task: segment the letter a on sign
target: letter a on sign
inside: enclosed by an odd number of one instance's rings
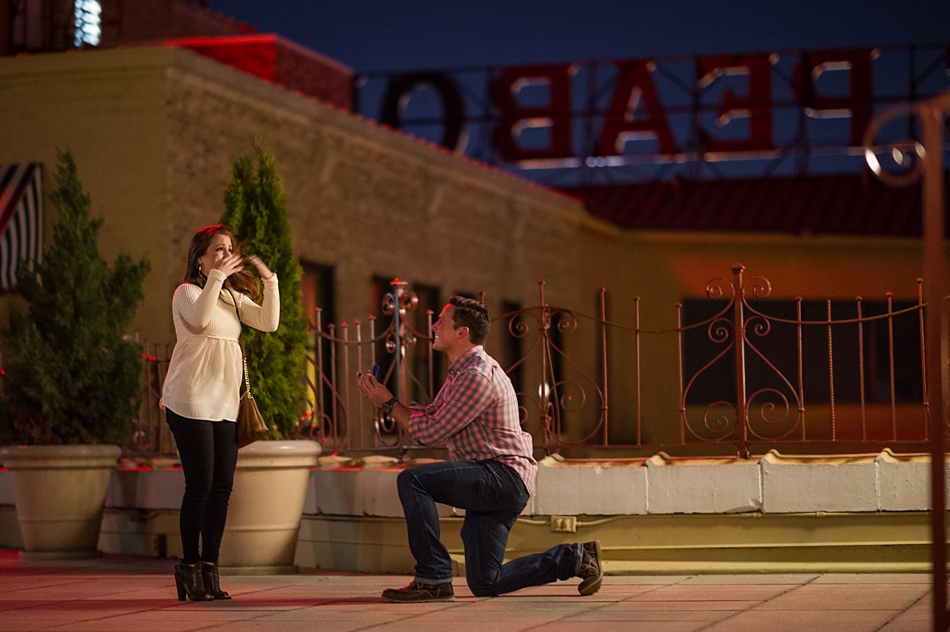
[[[625,141],[643,138],[655,138],[658,145],[657,154],[664,155],[674,155],[679,152],[671,131],[661,102],[651,76],[648,61],[633,61],[620,64],[616,87],[605,117],[600,146],[601,155],[609,156],[622,154]],[[635,114],[641,104],[646,115],[644,119],[635,120]]]

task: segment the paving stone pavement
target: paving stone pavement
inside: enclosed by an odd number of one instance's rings
[[[173,560],[112,557],[79,561],[37,562],[19,561],[16,550],[0,549],[0,631],[175,632],[214,630],[225,632],[330,630],[337,632],[372,630],[389,631],[513,632],[527,630],[575,632],[649,631],[654,632],[822,632],[923,632],[931,629],[929,574],[842,574],[643,576],[608,576],[598,594],[581,598],[576,591],[576,580],[528,589],[496,598],[476,598],[468,590],[463,579],[455,579],[456,602],[433,604],[392,604],[379,597],[384,588],[404,586],[411,578],[403,576],[308,571],[284,576],[222,576],[222,585],[235,599],[208,603],[177,602],[172,572]]]

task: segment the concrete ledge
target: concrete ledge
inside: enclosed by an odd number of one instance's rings
[[[765,513],[828,512],[873,512],[879,510],[878,467],[874,457],[785,457],[772,450],[760,461],[762,473],[762,508]]]
[[[4,468],[0,468],[0,505],[14,505],[15,503],[14,493],[12,483],[12,476],[10,472]]]
[[[316,495],[317,513],[323,514],[356,516],[364,514],[362,467],[346,465],[315,469],[312,479],[317,491]]]
[[[415,562],[408,548],[405,521],[400,518],[323,516],[303,516],[294,563],[302,567],[359,572],[412,574]],[[451,535],[452,528],[443,528],[443,538]],[[456,533],[461,526],[455,528]]]
[[[513,527],[506,555],[508,559],[542,551],[556,544],[597,539],[602,542],[608,574],[671,574],[813,572],[918,572],[929,567],[929,515],[924,512],[865,512],[847,514],[764,514],[760,513],[621,516],[578,516],[575,532],[552,532],[550,520],[522,518]],[[412,574],[414,564],[407,543],[405,521],[399,518],[304,515],[300,529],[295,564],[303,567],[345,571]],[[141,510],[107,508],[98,547],[107,554],[173,558],[181,555],[177,510]],[[454,559],[457,575],[464,573],[459,517],[441,519],[442,538]],[[1,506],[0,511],[0,535],[8,538],[11,525],[18,535],[13,506]],[[18,542],[4,542],[3,547],[22,548]]]
[[[316,491],[317,487],[316,480],[316,471],[315,469],[310,472],[303,508],[303,514],[315,514],[318,512],[317,505],[317,498]]]
[[[664,454],[658,454],[646,461],[646,467],[648,484],[647,505],[649,514],[700,513],[736,513],[757,511],[762,509],[761,469],[758,462],[717,459],[673,459]]]
[[[368,468],[362,473],[362,484],[364,489],[362,514],[369,516],[392,517],[400,517],[405,516],[398,495],[396,481],[397,477],[406,468],[395,466],[390,467]]]
[[[603,547],[606,573],[620,575],[733,573],[801,573],[842,572],[857,573],[926,572],[930,565],[929,516],[921,512],[881,512],[846,514],[704,514],[652,516],[586,516],[579,519],[574,533],[553,532],[547,520],[520,519],[512,528],[506,553],[506,560],[541,551],[558,544],[599,539]],[[408,550],[404,522],[397,518],[317,516],[304,516],[295,563],[301,566],[345,571],[413,574],[414,562]],[[444,518],[441,522],[442,538],[452,558],[457,577],[464,574],[464,560],[460,536],[461,518]]]
[[[170,509],[156,509],[150,510],[107,508],[103,517],[98,545],[100,551],[113,554],[149,557],[176,558],[182,555],[179,526],[179,508]]]
[[[617,460],[566,460],[555,455],[540,461],[536,489],[522,516],[647,515],[762,512],[766,513],[912,511],[929,510],[929,458],[925,455],[897,455],[887,450],[878,455],[826,457],[787,457],[773,451],[758,461],[708,458],[673,458],[661,453],[647,459]],[[406,466],[386,457],[345,458],[325,457],[311,474],[303,514],[308,515],[403,517],[396,487],[396,479]],[[164,463],[159,467],[125,467],[114,471],[105,503],[107,507],[146,510],[178,509],[185,488],[182,470]],[[0,505],[14,505],[11,474],[0,467]],[[463,511],[439,505],[441,517],[465,515]]]
[[[397,494],[396,478],[407,466],[373,463],[366,464],[357,462],[353,462],[342,465],[333,464],[319,468],[313,472],[312,480],[315,490],[317,514],[349,516],[404,517],[403,510]],[[439,515],[445,517],[465,513],[443,504],[437,504]]]
[[[148,469],[116,470],[112,476],[106,497],[106,507],[154,509],[180,509],[184,490],[184,476],[180,468],[164,469]]]
[[[929,457],[925,455],[897,455],[886,449],[876,459],[878,470],[879,507],[884,511],[902,511],[929,510],[931,506],[930,491],[931,470]],[[950,483],[947,487],[947,506],[950,507]]]
[[[0,547],[19,549],[23,549],[24,547],[17,518],[16,508],[13,504],[5,505],[0,505]]]
[[[630,461],[607,461],[587,460],[567,461],[558,457],[546,457],[539,464],[532,515],[576,515],[580,514],[601,515],[621,514],[626,515],[641,515],[647,513],[647,472],[642,466],[642,460]]]

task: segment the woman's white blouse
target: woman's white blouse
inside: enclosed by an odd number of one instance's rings
[[[210,270],[204,289],[186,282],[176,289],[172,303],[173,318],[177,340],[164,384],[161,405],[186,418],[216,421],[237,419],[243,371],[241,346],[238,340],[241,330],[231,293],[222,287],[226,277],[220,270]],[[277,274],[264,281],[263,304],[259,305],[242,293],[234,291],[243,324],[267,332],[275,331],[279,323],[279,299]]]

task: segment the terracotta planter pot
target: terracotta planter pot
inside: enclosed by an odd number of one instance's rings
[[[307,440],[294,441],[259,441],[240,450],[225,532],[222,541],[219,561],[222,574],[270,574],[293,573],[297,571],[294,560],[302,513],[311,469],[315,466],[322,447],[317,443]]]
[[[73,559],[96,556],[104,503],[111,476],[121,451],[117,445],[56,445],[52,446],[10,446],[0,449],[0,459],[11,474],[18,520],[25,549],[19,556],[24,559]]]

